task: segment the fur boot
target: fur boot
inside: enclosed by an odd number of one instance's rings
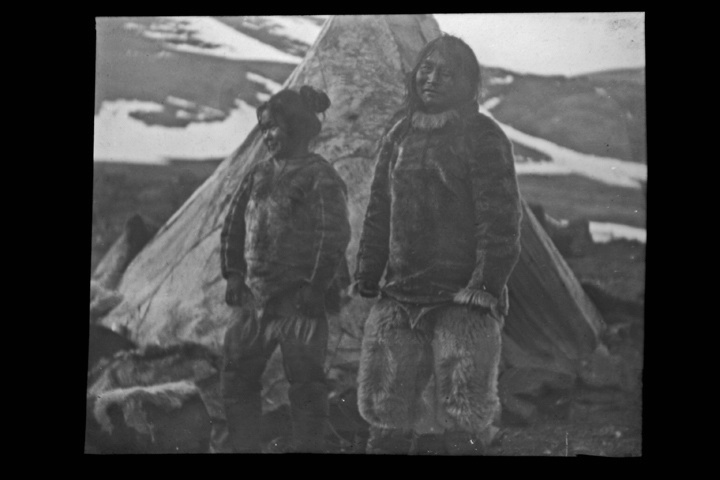
[[[329,419],[328,392],[326,385],[321,382],[312,382],[312,383],[292,385],[289,390],[288,395],[290,401],[293,436],[293,450],[300,453],[322,453],[325,448],[325,438]]]
[[[363,339],[358,378],[358,405],[361,416],[373,426],[393,429],[410,430],[421,413],[421,395],[432,374],[432,355],[430,343],[430,333],[423,322],[413,329],[407,314],[394,300],[382,299],[372,309],[366,323]]]
[[[484,314],[482,310],[464,306],[454,306],[443,310],[438,317],[434,329],[433,348],[436,383],[437,417],[440,424],[446,430],[471,432],[479,438],[487,437],[492,423],[497,417],[500,410],[500,403],[497,391],[497,381],[500,358],[501,342],[501,324],[492,314]]]
[[[260,441],[261,419],[262,410],[260,393],[256,395],[246,395],[233,401],[226,399],[225,404],[227,423],[227,430],[228,442],[231,448],[234,453],[261,453]],[[216,431],[214,434],[220,433]]]

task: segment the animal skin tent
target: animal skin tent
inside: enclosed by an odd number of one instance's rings
[[[424,44],[442,33],[431,15],[390,15],[386,16],[337,16],[329,18],[304,60],[286,81],[284,87],[298,87],[305,84],[327,91],[332,103],[324,118],[322,131],[312,148],[331,162],[348,186],[352,238],[346,255],[352,273],[373,173],[377,143],[386,124],[400,106],[404,91],[404,80]],[[153,237],[128,266],[117,289],[125,300],[101,321],[106,327],[127,329],[138,345],[168,345],[185,341],[198,342],[220,352],[225,330],[235,313],[224,302],[226,284],[220,273],[220,232],[232,194],[251,165],[268,158],[257,127]],[[510,311],[505,324],[500,391],[505,407],[522,413],[523,405],[514,395],[545,383],[568,386],[582,375],[589,358],[603,350],[598,339],[605,323],[530,210],[524,205],[520,260],[509,281]],[[340,314],[332,317],[327,372],[336,393],[354,386],[363,325],[373,301],[354,297],[345,304]],[[265,374],[264,408],[271,409],[288,399],[277,352]]]

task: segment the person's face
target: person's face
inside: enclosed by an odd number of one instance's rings
[[[281,158],[289,156],[293,154],[297,147],[296,143],[292,137],[288,124],[285,119],[281,116],[272,115],[269,109],[264,109],[260,116],[259,123],[261,132],[263,136],[263,141],[267,148],[274,157]]]
[[[472,87],[468,78],[457,66],[452,64],[441,52],[435,51],[422,60],[415,77],[415,87],[418,95],[427,111],[437,113],[459,106],[462,102],[470,98],[470,91]]]

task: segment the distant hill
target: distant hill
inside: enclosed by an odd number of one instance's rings
[[[503,69],[487,67],[483,71],[483,96],[487,107],[496,119],[528,134],[548,140],[579,152],[641,163],[647,163],[646,135],[645,69],[615,70],[574,77],[554,76],[522,75]]]
[[[287,48],[300,56],[287,54],[269,46],[257,54],[257,46],[265,43],[237,33],[237,40],[249,40],[247,46],[239,45],[237,55],[219,48],[222,44],[199,40],[193,36],[193,30],[181,20],[167,20],[157,17],[97,18],[97,56],[95,110],[97,115],[104,101],[129,99],[153,102],[165,106],[165,122],[155,118],[148,120],[147,124],[159,124],[171,127],[177,126],[177,119],[188,119],[192,122],[214,121],[216,117],[198,115],[202,107],[220,111],[220,117],[226,117],[239,100],[256,107],[266,95],[272,94],[269,84],[282,83],[297,65],[304,54],[299,45],[291,42]],[[268,31],[257,35],[266,40],[279,37]],[[172,99],[186,101],[186,106],[178,102],[172,103]],[[254,52],[243,58],[243,51]],[[319,31],[315,21],[309,25]],[[280,38],[273,43],[284,44]]]

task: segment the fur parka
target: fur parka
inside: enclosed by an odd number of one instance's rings
[[[424,304],[452,301],[483,306],[507,314],[507,280],[519,257],[521,208],[511,143],[496,122],[478,112],[478,105],[473,102],[457,110],[434,115],[417,112],[413,116],[400,119],[382,139],[358,252],[355,280],[378,284],[386,269],[383,293],[399,301]]]
[[[256,164],[245,177],[232,200],[221,234],[221,268],[224,279],[235,273],[242,276],[259,304],[263,304],[273,297],[305,284],[315,284],[327,289],[342,267],[350,237],[350,227],[348,218],[346,185],[331,165],[322,156],[311,154],[305,157],[280,160],[271,159]]]

